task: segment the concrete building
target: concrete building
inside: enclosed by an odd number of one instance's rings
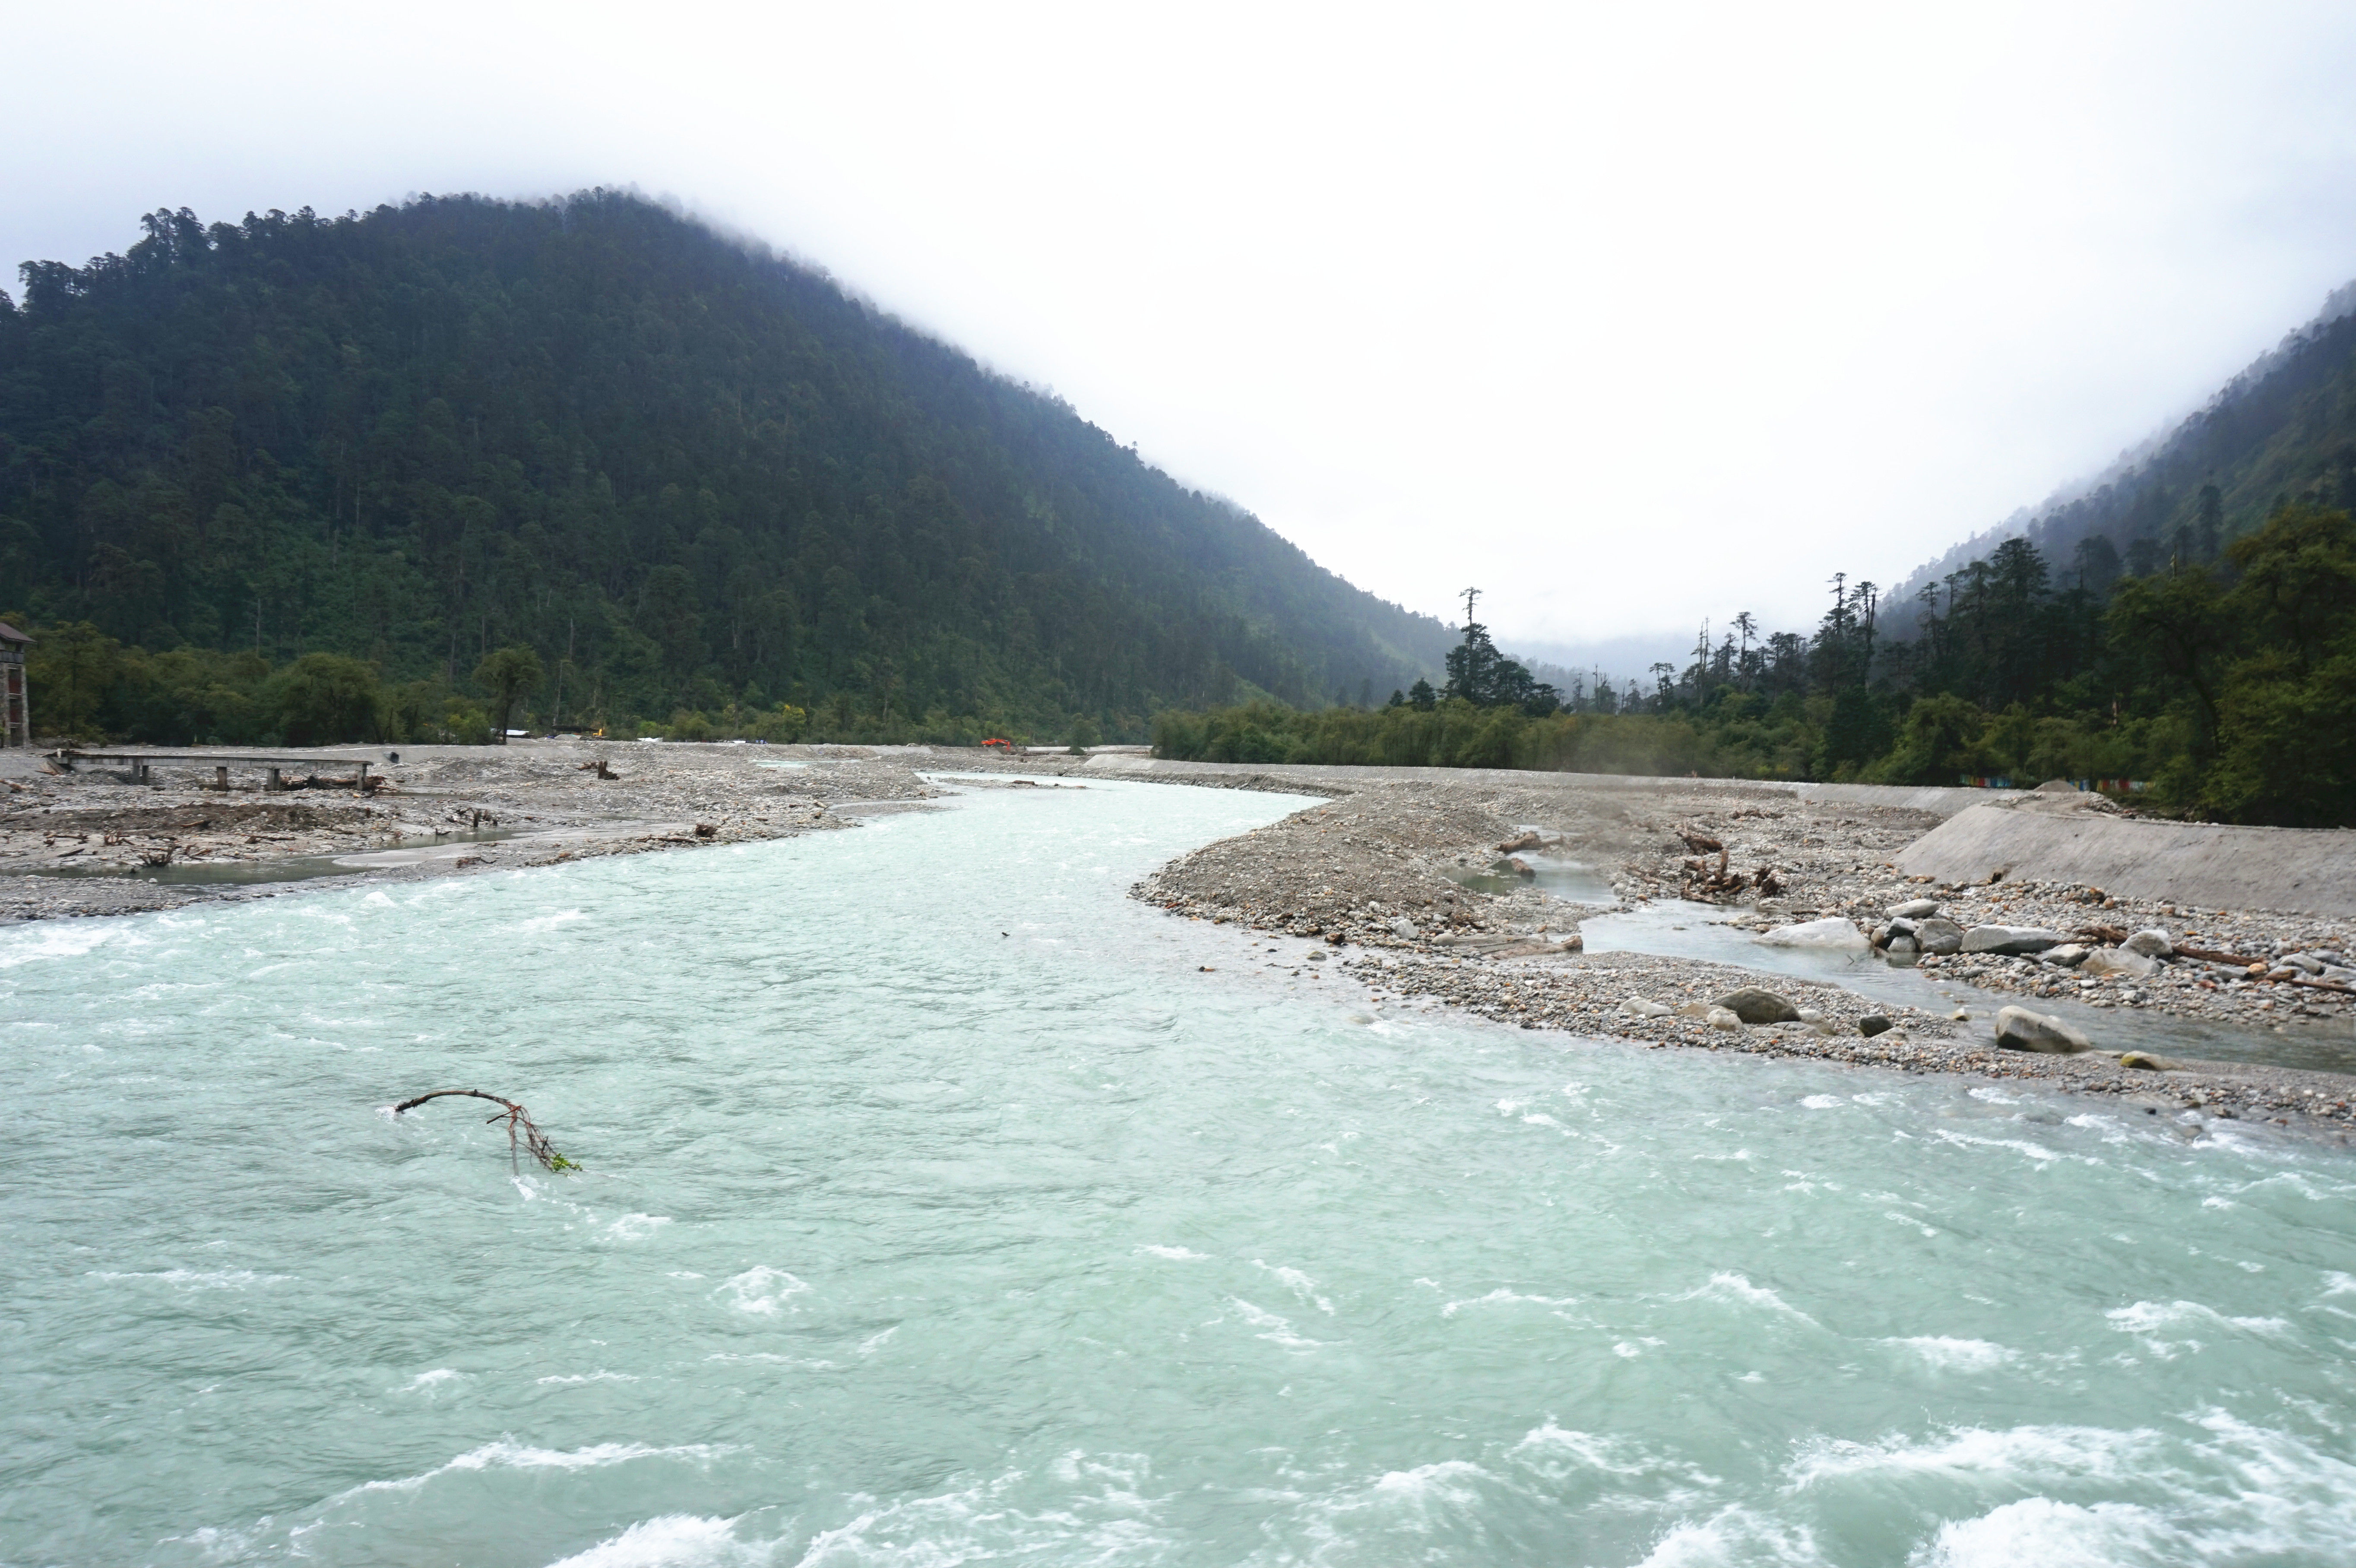
[[[26,672],[26,650],[33,638],[4,622],[0,622],[0,747],[30,747],[31,736]]]

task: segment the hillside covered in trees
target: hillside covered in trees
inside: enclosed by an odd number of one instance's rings
[[[2148,786],[2136,801],[2189,816],[2280,826],[2356,826],[2356,520],[2345,510],[2287,500],[2257,530],[2224,538],[2214,560],[2177,558],[2143,574],[2056,573],[2034,544],[2017,538],[1956,573],[1906,641],[1891,638],[1875,585],[1834,579],[1832,604],[1812,635],[1783,632],[1759,638],[1747,613],[1717,643],[1702,638],[1689,665],[1655,665],[1651,686],[1556,691],[1462,681],[1398,692],[1387,707],[1301,712],[1266,703],[1163,718],[1155,734],[1162,755],[1211,760],[1366,763],[1948,784],[1987,777],[2029,786],[2051,778]],[[1449,665],[1452,674],[1496,662],[1477,624]]]
[[[233,225],[158,211],[125,255],[24,266],[21,304],[0,293],[0,616],[35,631],[36,725],[46,732],[187,740],[427,738],[478,733],[504,699],[517,720],[845,738],[974,740],[1004,731],[1141,737],[1155,710],[1261,699],[1306,706],[1386,691],[1440,665],[1448,631],[1348,586],[1242,510],[1179,485],[1055,400],[1011,382],[851,296],[820,272],[748,250],[642,199],[598,192],[543,205],[433,197],[337,219],[274,212]]]

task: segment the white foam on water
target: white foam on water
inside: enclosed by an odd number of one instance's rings
[[[1049,1465],[1045,1477],[1033,1477],[1019,1467],[948,1492],[885,1502],[862,1497],[846,1500],[859,1511],[840,1525],[815,1531],[795,1563],[798,1568],[942,1568],[991,1561],[1071,1563],[1102,1568],[1163,1559],[1173,1544],[1155,1518],[1162,1500],[1141,1495],[1151,1468],[1141,1456],[1108,1456],[1101,1462],[1068,1453]]]
[[[461,1381],[467,1375],[450,1368],[437,1368],[415,1375],[402,1390],[406,1392],[430,1392],[444,1384]]]
[[[1296,1299],[1304,1305],[1312,1305],[1328,1315],[1334,1314],[1334,1308],[1329,1299],[1316,1292],[1317,1282],[1300,1270],[1289,1266],[1270,1265],[1256,1258],[1252,1265],[1268,1273],[1292,1292]]]
[[[2286,1319],[2269,1317],[2229,1316],[2201,1303],[2181,1300],[2167,1303],[2138,1301],[2128,1307],[2107,1310],[2104,1317],[2115,1331],[2138,1335],[2148,1351],[2168,1360],[2187,1349],[2197,1352],[2203,1348],[2203,1341],[2188,1336],[2165,1339],[2163,1333],[2183,1335],[2187,1329],[2233,1332],[2275,1337],[2286,1334],[2291,1327]]]
[[[589,919],[584,910],[570,909],[526,920],[519,923],[514,929],[519,933],[541,933]]]
[[[1638,1568],[1773,1568],[1774,1564],[1815,1567],[1825,1562],[1809,1530],[1739,1506],[1730,1506],[1705,1521],[1680,1521],[1670,1528],[1642,1561]]]
[[[429,1471],[404,1477],[363,1482],[338,1494],[330,1503],[374,1493],[413,1493],[446,1475],[501,1469],[525,1471],[575,1471],[618,1466],[647,1458],[687,1459],[701,1464],[734,1450],[729,1445],[692,1445],[657,1446],[636,1443],[603,1443],[569,1450],[550,1449],[501,1438],[461,1454]]]
[[[633,1212],[623,1215],[604,1227],[604,1233],[616,1241],[631,1242],[642,1240],[673,1222],[670,1217]]]
[[[1796,1491],[1862,1474],[1933,1474],[2023,1485],[2049,1485],[2058,1477],[2111,1482],[2156,1472],[2161,1462],[2162,1438],[2156,1431],[2055,1425],[2024,1425],[2001,1430],[1979,1427],[1946,1428],[1923,1440],[1896,1435],[1873,1444],[1822,1437],[1805,1442],[1784,1471],[1788,1486]]]
[[[1575,1296],[1551,1297],[1531,1294],[1519,1293],[1505,1287],[1500,1287],[1481,1297],[1447,1302],[1440,1309],[1442,1317],[1452,1317],[1463,1309],[1475,1307],[1526,1304],[1555,1307],[1579,1305],[1580,1298]]]
[[[712,1295],[729,1294],[734,1310],[766,1316],[799,1309],[792,1307],[793,1298],[811,1291],[810,1285],[787,1271],[762,1264],[730,1278],[713,1291]]]
[[[1909,1568],[2119,1568],[2131,1563],[2183,1562],[2162,1550],[2175,1543],[2165,1523],[2145,1508],[2117,1502],[2084,1506],[2061,1502],[2040,1496],[2005,1504],[1976,1519],[1944,1522],[1932,1541],[1909,1556]]]
[[[119,936],[123,928],[112,922],[92,920],[38,922],[0,935],[0,971],[30,963],[81,957]]]
[[[1813,1327],[1820,1327],[1811,1316],[1787,1304],[1772,1288],[1756,1285],[1743,1275],[1730,1271],[1721,1271],[1712,1275],[1708,1283],[1672,1299],[1679,1301],[1708,1299],[1764,1307]]]
[[[255,1285],[286,1282],[295,1276],[259,1273],[250,1269],[207,1271],[177,1268],[164,1271],[116,1272],[91,1271],[85,1277],[112,1281],[152,1280],[188,1291],[209,1290],[243,1290]]]
[[[1943,1371],[1987,1371],[2016,1360],[2017,1352],[2005,1347],[1979,1339],[1926,1336],[1886,1339],[1885,1343],[1909,1350],[1935,1369]]]
[[[2070,1154],[2025,1138],[1995,1138],[1964,1133],[1952,1128],[1934,1129],[1933,1137],[1939,1141],[1959,1146],[2012,1150],[2041,1163],[2058,1160],[2068,1160],[2085,1165],[2100,1165],[2102,1161],[2090,1156]]]
[[[638,1521],[616,1536],[551,1563],[549,1568],[723,1568],[776,1563],[776,1542],[747,1542],[734,1535],[734,1520],[671,1513]]]
[[[640,1381],[637,1375],[615,1372],[600,1369],[590,1373],[552,1375],[540,1377],[535,1382],[541,1385],[582,1384],[598,1382],[636,1382]]]
[[[1325,1343],[1300,1335],[1287,1317],[1268,1311],[1240,1297],[1230,1296],[1227,1299],[1230,1307],[1248,1324],[1264,1331],[1255,1336],[1296,1352],[1305,1352],[1325,1348]]]
[[[1826,1094],[1812,1094],[1803,1098],[1799,1103],[1804,1107],[1813,1109],[1826,1109],[1842,1108],[1848,1103],[1840,1096]]]
[[[1208,1261],[1209,1254],[1199,1253],[1183,1246],[1147,1243],[1139,1246],[1134,1250],[1138,1253],[1172,1261]]]

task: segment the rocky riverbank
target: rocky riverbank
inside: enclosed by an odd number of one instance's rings
[[[329,880],[408,880],[611,856],[746,842],[851,827],[858,809],[938,796],[905,761],[860,749],[540,741],[498,748],[427,747],[377,753],[384,784],[363,796],[351,789],[347,768],[344,786],[263,791],[258,769],[240,767],[228,792],[214,787],[213,763],[202,759],[155,764],[145,784],[101,763],[59,774],[28,752],[0,753],[0,923],[177,908],[207,901],[276,896]]]
[[[1955,890],[1909,878],[1895,869],[1897,852],[1940,820],[1924,811],[1798,802],[1787,794],[1732,787],[1585,790],[1531,783],[1370,780],[1327,785],[1329,802],[1175,859],[1132,890],[1133,896],[1191,918],[1325,942],[1368,985],[1387,993],[1435,997],[1496,1020],[1680,1045],[2045,1082],[2061,1090],[2130,1097],[2147,1109],[2349,1128],[2356,1078],[2275,1066],[2169,1061],[2113,1040],[2065,1053],[1999,1048],[1989,1017],[2008,1002],[2064,997],[2132,1016],[2138,1009],[2247,1026],[2274,1015],[2345,1019],[2356,997],[2326,987],[2349,936],[2333,922],[2255,912],[2196,911],[2030,880]],[[1837,986],[1690,960],[1583,953],[1580,906],[1542,894],[1534,885],[1547,866],[1585,866],[1622,909],[1685,895],[1715,904],[1756,935],[1814,924],[1863,956],[1912,919],[1954,923],[1957,950],[1898,957],[1988,991],[1987,1005],[1961,1018],[1879,1005]],[[1798,1016],[1772,1024],[1710,1018],[1710,1004],[1749,985],[1775,990]],[[2049,934],[2012,944],[2029,951],[1963,953],[1963,935],[1997,925]],[[2128,950],[2122,940],[2158,928],[2169,952],[2156,958]],[[2227,948],[2263,965],[2225,967],[2182,954]],[[1304,787],[1237,772],[1239,787]]]

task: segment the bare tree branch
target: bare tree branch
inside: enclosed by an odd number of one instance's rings
[[[582,1168],[555,1150],[519,1104],[474,1089],[435,1091],[404,1101],[392,1108],[396,1116],[429,1101],[446,1096],[476,1097],[504,1106],[504,1110],[486,1119],[487,1123],[507,1122],[510,1138],[511,1164],[518,1164],[519,1147],[531,1153],[543,1168],[554,1173]]]

